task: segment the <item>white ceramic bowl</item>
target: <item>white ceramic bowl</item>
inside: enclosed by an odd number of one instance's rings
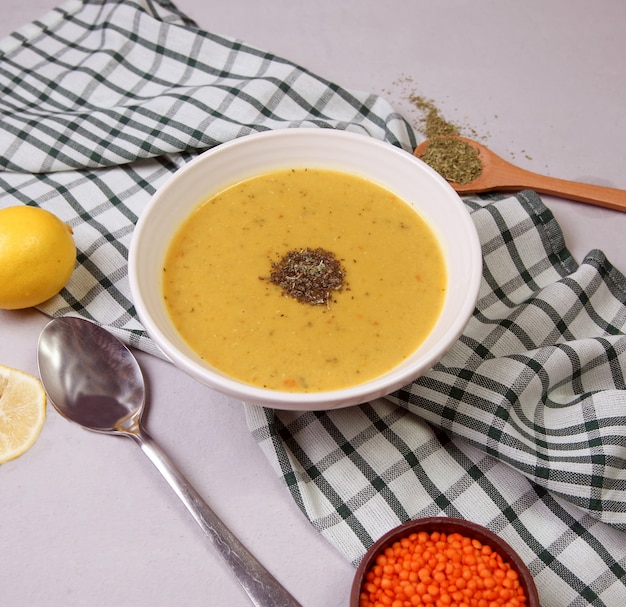
[[[335,130],[306,128],[272,131],[246,136],[218,146],[198,156],[176,172],[155,194],[142,214],[135,229],[129,256],[129,279],[134,303],[140,319],[148,333],[172,363],[199,381],[221,392],[247,402],[280,409],[303,410],[323,410],[359,404],[390,393],[411,382],[438,362],[461,334],[473,311],[481,278],[482,260],[480,247],[475,228],[462,201],[447,182],[427,165],[406,151],[364,135]],[[162,266],[167,249],[175,232],[196,206],[211,195],[244,179],[270,171],[298,167],[325,168],[359,175],[386,188],[416,208],[429,223],[438,237],[446,259],[449,283],[443,310],[433,330],[418,350],[394,368],[373,380],[345,389],[312,393],[291,393],[255,387],[232,378],[203,362],[182,339],[170,319],[162,295]]]

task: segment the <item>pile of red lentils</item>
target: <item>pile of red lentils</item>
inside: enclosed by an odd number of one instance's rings
[[[380,554],[366,574],[359,598],[361,607],[521,607],[526,605],[527,600],[517,572],[503,557],[487,545],[458,533],[418,532],[409,535],[394,543]]]

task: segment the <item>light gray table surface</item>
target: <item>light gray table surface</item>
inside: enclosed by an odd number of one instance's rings
[[[550,175],[626,189],[626,4],[621,0],[473,0],[353,0],[306,2],[299,0],[176,0],[175,4],[207,30],[238,39],[291,60],[347,88],[381,93],[413,123],[419,117],[409,97],[419,94],[434,100],[449,120],[472,127],[494,151],[525,168]],[[207,543],[173,493],[132,442],[89,433],[65,421],[51,407],[40,439],[23,457],[0,466],[0,603],[6,607],[107,606],[248,606],[247,598]],[[146,427],[233,531],[305,607],[346,607],[354,570],[307,522],[249,434],[241,404],[205,388],[164,362],[138,352],[151,395]],[[579,262],[590,249],[601,248],[618,268],[626,272],[626,214],[550,197],[543,197],[562,225],[569,248]],[[39,332],[48,319],[35,310],[0,312],[0,363],[36,373],[36,346]],[[4,35],[60,4],[55,0],[0,0],[0,35]]]

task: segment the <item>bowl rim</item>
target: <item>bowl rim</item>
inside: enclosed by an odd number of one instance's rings
[[[349,603],[350,607],[358,607],[360,591],[363,583],[363,578],[374,562],[377,557],[383,550],[402,538],[414,533],[422,531],[430,532],[439,531],[447,534],[456,533],[479,540],[482,544],[488,544],[494,550],[500,554],[504,560],[508,561],[518,574],[527,598],[526,607],[540,607],[538,592],[533,578],[528,568],[517,552],[512,548],[508,542],[486,527],[472,521],[462,518],[442,516],[434,516],[409,520],[391,529],[384,534],[369,547],[357,567],[352,584]]]
[[[386,395],[409,383],[436,363],[463,332],[474,310],[482,276],[482,252],[475,227],[462,200],[445,179],[422,161],[405,150],[390,143],[359,133],[341,130],[305,127],[259,132],[243,136],[206,150],[175,171],[155,192],[138,219],[129,250],[129,277],[132,299],[139,318],[149,335],[168,359],[194,378],[224,394],[252,403],[279,409],[305,410],[328,409],[359,404]],[[384,374],[386,387],[379,386],[379,377],[346,388],[306,393],[273,390],[252,385],[224,375],[193,360],[169,341],[153,318],[141,295],[138,247],[142,240],[147,238],[146,228],[154,209],[177,181],[213,156],[231,154],[240,148],[261,140],[278,140],[299,137],[322,139],[330,142],[341,139],[359,146],[365,145],[380,149],[382,153],[399,155],[399,162],[411,162],[442,188],[462,218],[468,247],[475,262],[472,267],[474,275],[468,278],[469,289],[457,316],[447,328],[441,339],[422,358],[418,369],[395,368]]]

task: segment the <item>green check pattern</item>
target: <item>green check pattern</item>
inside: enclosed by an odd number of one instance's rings
[[[357,564],[368,546],[390,528],[413,518],[442,515],[473,520],[498,533],[516,549],[535,577],[543,606],[618,605],[626,599],[626,505],[625,501],[626,347],[626,281],[600,251],[592,251],[579,266],[569,254],[556,220],[535,193],[527,191],[515,196],[491,199],[465,199],[480,236],[484,262],[483,279],[475,312],[463,335],[439,364],[424,376],[386,398],[348,409],[301,413],[248,408],[249,427],[276,470],[284,478],[297,504],[325,537]]]
[[[153,193],[178,169],[197,154],[220,143],[252,133],[271,129],[311,127],[344,129],[385,140],[409,150],[416,142],[410,126],[381,98],[367,93],[349,92],[289,62],[239,42],[201,31],[169,2],[144,0],[68,0],[65,4],[0,42],[0,187],[4,194],[0,205],[34,204],[51,210],[72,227],[79,254],[77,270],[64,292],[40,308],[50,315],[77,314],[103,325],[132,346],[160,355],[138,321],[131,301],[127,273],[127,254],[136,220]]]
[[[569,255],[558,224],[540,199],[528,190],[516,196],[465,199],[483,245],[484,277],[475,312],[462,337],[439,364],[426,375],[388,397],[361,406],[326,412],[285,412],[244,405],[250,431],[300,508],[317,530],[355,565],[369,545],[387,530],[408,519],[441,514],[471,519],[490,528],[514,545],[535,576],[543,607],[616,606],[626,604],[626,278],[598,251],[593,251],[579,264]],[[49,315],[78,315],[103,325],[130,345],[161,356],[136,317],[127,278],[127,255],[135,223],[153,193],[177,170],[197,154],[217,144],[261,130],[310,127],[344,129],[385,140],[410,152],[418,139],[409,125],[382,97],[343,89],[290,62],[235,40],[204,32],[167,0],[71,0],[0,42],[0,207],[26,203],[49,209],[72,226],[79,253],[77,267],[67,288],[40,308]]]

